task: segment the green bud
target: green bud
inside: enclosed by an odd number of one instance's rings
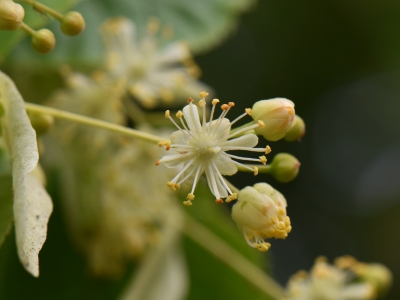
[[[273,98],[275,99],[263,100],[259,101],[254,104],[252,110],[252,117],[255,122],[260,121],[264,122],[264,126],[254,129],[258,135],[262,135],[266,139],[270,141],[276,141],[283,138],[290,129],[294,121],[295,113],[294,107],[294,103],[288,99],[282,98]]]
[[[41,135],[47,132],[53,126],[54,122],[54,118],[50,115],[44,114],[39,114],[33,113],[28,115],[32,126],[35,130],[37,134],[37,135]]]
[[[74,36],[80,34],[85,28],[85,21],[83,17],[80,13],[75,11],[72,11],[65,14],[61,21],[61,29],[63,33],[70,36]]]
[[[35,50],[39,53],[44,54],[51,52],[53,50],[56,41],[54,35],[50,30],[46,29],[41,29],[33,33],[32,40],[32,45]]]
[[[20,28],[25,15],[25,12],[22,6],[10,0],[0,0],[0,30],[5,30],[14,31]]]
[[[381,264],[377,263],[372,263],[370,264],[360,264],[356,269],[356,273],[359,274],[361,280],[366,281],[371,283],[375,286],[377,290],[378,296],[383,296],[388,291],[392,284],[393,277],[391,271],[385,266]]]
[[[298,175],[300,163],[295,157],[290,154],[286,153],[279,153],[274,157],[270,166],[270,174],[272,174],[277,181],[285,183],[291,181]]]
[[[291,128],[286,134],[284,138],[285,140],[290,142],[293,141],[300,141],[303,136],[304,136],[305,132],[305,124],[302,118],[297,115],[296,114],[295,119]]]

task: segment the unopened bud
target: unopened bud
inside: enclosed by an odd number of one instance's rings
[[[255,129],[256,133],[260,135],[264,136],[264,138],[270,141],[276,141],[284,137],[288,131],[289,131],[293,124],[295,115],[294,104],[293,102],[287,99],[283,98],[273,98],[275,99],[263,100],[259,101],[254,104],[252,110],[252,117],[255,122],[259,120],[263,121],[265,125],[264,127]]]
[[[85,21],[83,17],[80,13],[75,11],[71,11],[71,12],[66,13],[62,19],[61,20],[61,29],[63,33],[70,36],[74,36],[80,34],[85,28]]]
[[[304,136],[305,132],[305,124],[302,118],[297,115],[296,115],[292,126],[288,132],[286,134],[284,138],[285,140],[290,142],[293,141],[300,141],[303,136]]]
[[[266,251],[271,244],[264,242],[264,238],[278,238],[282,239],[286,238],[291,229],[290,220],[286,213],[286,201],[282,194],[266,183],[259,183],[251,187],[247,187],[241,190],[238,195],[237,201],[232,209],[232,219],[237,223],[238,227],[243,233],[245,238],[249,245],[261,251]]]
[[[378,296],[383,296],[389,289],[392,284],[393,277],[391,271],[385,266],[381,264],[377,263],[372,263],[370,264],[361,264],[360,266],[356,267],[356,271],[360,277],[361,280],[369,282],[373,284],[377,290]]]
[[[49,131],[53,125],[54,124],[54,120],[53,116],[46,114],[42,114],[30,113],[29,116],[30,121],[32,126],[35,130],[37,134],[37,135],[41,135]]]
[[[0,30],[7,30],[12,31],[16,30],[20,28],[25,15],[25,12],[22,6],[10,0],[0,0]]]
[[[286,153],[279,153],[274,157],[270,166],[270,172],[274,177],[277,181],[285,183],[291,181],[297,176],[299,171],[300,163],[295,157],[290,154]]]
[[[32,40],[32,45],[35,50],[39,53],[44,54],[48,53],[53,50],[56,41],[54,35],[50,30],[46,29],[41,29],[33,33]]]

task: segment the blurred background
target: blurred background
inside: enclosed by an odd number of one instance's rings
[[[301,269],[309,269],[317,256],[323,255],[331,259],[349,253],[361,261],[384,263],[394,273],[394,284],[386,299],[400,299],[400,240],[398,236],[400,223],[400,2],[392,0],[321,1],[317,0],[289,1],[260,0],[254,3],[248,11],[239,15],[237,29],[212,49],[201,49],[195,57],[203,73],[201,79],[214,88],[216,97],[224,101],[236,101],[235,114],[259,100],[277,97],[285,97],[295,102],[296,113],[306,121],[307,131],[301,142],[282,142],[270,143],[273,153],[288,152],[296,156],[301,163],[300,173],[295,180],[287,184],[282,184],[263,174],[258,179],[267,181],[284,194],[288,202],[288,214],[292,221],[293,230],[286,240],[271,240],[272,247],[261,259],[262,263],[280,283],[284,285],[292,274]],[[53,285],[64,290],[65,295],[57,299],[86,299],[85,295],[95,299],[114,299],[125,279],[106,283],[86,279],[82,259],[68,242],[59,208],[55,204],[55,210],[50,223],[49,237],[41,254],[41,276],[39,280],[31,278],[19,265],[11,237],[7,240],[0,252],[0,261],[2,265],[0,291],[1,299],[22,299],[27,291],[39,299],[52,299],[52,293],[46,287]],[[26,45],[29,41],[23,41],[0,66],[15,80],[26,101],[42,102],[54,88],[62,86],[62,78],[53,76],[51,87],[44,69],[57,71]],[[186,239],[185,246],[191,278],[191,288],[188,299],[226,299],[234,285],[224,285],[229,269],[216,271],[211,258]],[[254,184],[254,178],[247,173],[233,176],[232,182],[241,188]],[[260,293],[250,293],[229,299],[263,299]],[[84,68],[85,55],[69,62],[79,68]],[[58,52],[48,61],[59,61],[64,57]],[[50,191],[57,204],[57,190],[50,185]],[[60,46],[71,58],[76,54]],[[44,66],[40,71],[35,67],[39,60]],[[32,85],[36,85],[37,93],[31,93]],[[65,275],[54,276],[54,269]],[[93,59],[98,54],[98,49],[93,49]],[[204,289],[212,289],[215,294],[210,294]],[[198,257],[203,257],[204,264],[199,263]],[[99,284],[108,287],[99,290]],[[87,56],[92,52],[85,48]],[[214,280],[221,280],[217,286]],[[135,20],[134,12],[130,17]]]

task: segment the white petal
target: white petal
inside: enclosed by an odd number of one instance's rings
[[[172,64],[180,62],[190,57],[190,53],[188,48],[185,43],[178,42],[174,42],[176,43],[170,43],[165,46],[159,50],[157,57],[156,55],[155,57],[158,63],[163,64]]]
[[[190,130],[190,131],[194,132],[201,131],[201,125],[198,112],[197,106],[193,104],[188,104],[190,105],[186,105],[183,109],[183,114],[188,126]]]
[[[208,184],[211,191],[216,198],[224,198],[228,196],[228,193],[226,189],[221,183],[219,178],[217,174],[211,170],[210,171],[210,167],[209,167],[205,169]],[[215,188],[212,182],[212,178],[215,178],[216,186]]]
[[[214,132],[215,139],[218,140],[227,141],[230,133],[231,127],[229,119],[225,118],[221,120],[215,120],[212,122],[211,123],[211,127],[209,130],[210,132]],[[217,126],[218,123],[218,128],[214,128]]]
[[[236,164],[233,163],[232,159],[227,156],[223,155],[217,155],[217,156],[214,160],[214,162],[216,165],[219,171],[222,175],[231,175],[236,174],[238,170]]]
[[[172,144],[181,144],[185,145],[187,144],[191,137],[186,131],[182,130],[178,130],[178,131],[173,132],[170,138]]]
[[[258,137],[254,134],[246,134],[246,135],[233,139],[230,140],[224,143],[222,149],[223,151],[223,147],[255,147],[258,143]]]

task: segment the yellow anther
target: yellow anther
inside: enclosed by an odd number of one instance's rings
[[[227,104],[231,107],[235,106],[235,103],[234,102],[230,102]]]
[[[267,159],[264,155],[262,156],[259,157],[259,158],[263,165],[266,165]]]
[[[193,102],[192,103],[195,101],[194,100],[194,99],[190,97],[189,97],[187,101],[189,103]]]
[[[193,203],[189,200],[185,201],[182,203],[186,206],[191,206],[192,204]]]
[[[169,150],[171,145],[171,142],[169,141],[161,141],[156,144],[160,147],[164,146],[166,149],[167,150]]]
[[[183,116],[183,112],[180,110],[176,113],[176,117],[179,119]]]
[[[192,201],[194,200],[195,196],[194,194],[190,193],[187,195],[187,200]]]
[[[224,110],[228,109],[230,106],[226,104],[222,104],[224,105],[221,105],[221,109]]]
[[[216,105],[221,101],[218,99],[213,99],[212,101],[212,105]]]
[[[166,110],[165,114],[165,118],[169,118],[170,114],[170,111],[168,110]]]
[[[204,98],[210,94],[204,91],[203,92],[199,92],[201,93],[199,94],[201,98]]]
[[[202,107],[205,105],[205,102],[202,98],[199,102],[199,106]]]
[[[156,17],[152,17],[147,24],[147,29],[150,34],[156,34],[158,31],[160,27],[160,20],[157,18]]]
[[[179,184],[175,184],[175,187],[174,185],[175,190],[177,190],[181,187],[180,186]]]
[[[252,109],[250,108],[246,108],[245,111],[250,117],[252,114]]]
[[[233,193],[233,194],[228,197],[227,196],[226,202],[228,203],[232,201],[237,199],[237,193]]]
[[[265,154],[268,154],[273,150],[269,147],[271,146],[266,146]]]
[[[278,214],[282,215],[283,217],[285,214],[285,210],[281,207],[279,207],[278,210]]]
[[[171,182],[167,182],[167,185],[171,190],[176,191],[177,190],[176,185],[175,183]]]
[[[263,121],[262,120],[258,120],[257,122],[259,127],[261,128],[265,127],[265,125]]]
[[[214,201],[218,204],[222,204],[223,202],[224,201],[220,198],[221,199],[217,199]]]
[[[254,167],[254,176],[257,176],[258,174],[258,168],[256,167]]]

